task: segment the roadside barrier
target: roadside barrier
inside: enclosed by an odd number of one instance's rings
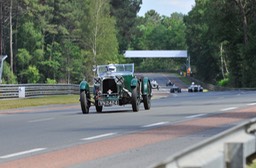
[[[255,153],[256,151],[256,139],[255,135],[256,127],[256,118],[251,120],[243,123],[211,138],[190,148],[186,149],[180,153],[171,157],[164,161],[151,167],[158,168],[218,168],[246,168],[246,158]]]
[[[32,97],[50,95],[58,95],[75,94],[79,94],[79,85],[73,84],[1,84],[0,87],[0,99],[13,98],[17,98]]]

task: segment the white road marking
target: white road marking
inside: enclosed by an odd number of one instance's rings
[[[106,133],[108,134],[104,134],[91,137],[80,139],[83,140],[91,140],[105,137],[110,136],[117,134],[118,133]]]
[[[222,109],[219,111],[227,111],[237,109],[237,107],[230,107],[228,108]]]
[[[251,103],[246,105],[251,106],[256,105],[256,103]]]
[[[157,126],[167,124],[169,122],[157,122],[159,123],[155,123],[147,125],[142,126],[143,128],[144,126],[144,128]]]
[[[197,118],[205,115],[207,114],[196,114],[198,115],[193,115],[185,117],[186,118],[190,119],[193,118]]]
[[[41,119],[40,119],[28,121],[29,122],[33,123],[34,122],[40,122],[52,120],[55,118],[43,118]]]
[[[0,156],[0,159],[5,159],[18,156],[32,153],[42,151],[47,149],[45,148],[37,148],[29,150],[16,153],[6,155],[2,156]]]

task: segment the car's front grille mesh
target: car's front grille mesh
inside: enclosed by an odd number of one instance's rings
[[[116,83],[114,79],[104,79],[103,82],[103,94],[109,93],[108,92],[110,89],[112,93],[117,93],[117,87]]]

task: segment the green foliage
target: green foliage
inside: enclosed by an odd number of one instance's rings
[[[220,86],[225,87],[229,85],[229,79],[227,78],[225,79],[221,79],[223,80],[218,81],[218,86]]]
[[[63,57],[62,56],[61,48],[59,43],[55,42],[51,43],[53,44],[48,44],[46,48],[46,52],[44,56],[45,57],[43,61],[40,62],[41,71],[49,78],[56,79],[59,75],[60,69],[62,62]]]
[[[127,50],[131,43],[132,37],[136,28],[136,23],[137,13],[138,13],[140,9],[140,5],[142,4],[142,0],[110,0],[110,5],[111,3],[110,10],[111,11],[110,15],[116,18],[116,28],[117,34],[119,54],[123,54],[125,50]]]
[[[186,29],[185,25],[183,21],[183,15],[178,13],[173,13],[170,17],[160,16],[155,10],[149,10],[145,15],[145,17],[140,17],[137,21],[137,29],[131,43],[130,49],[133,50],[186,50],[187,46],[186,45],[185,31]],[[136,70],[141,71],[156,71],[160,72],[167,71],[175,71],[179,70],[181,66],[185,63],[186,60],[176,59],[167,59],[161,58],[163,59],[132,59],[131,61],[135,63]]]
[[[219,48],[218,44],[215,40],[216,36],[214,30],[212,30],[213,26],[210,21],[215,19],[211,14],[206,11],[209,10],[213,10],[208,5],[210,0],[202,1],[200,0],[196,2],[196,6],[193,9],[189,14],[189,15],[184,18],[187,27],[186,34],[188,49],[191,59],[191,64],[195,66],[197,71],[193,70],[195,75],[202,80],[208,82],[212,83],[216,83],[217,78],[220,74],[220,59],[218,55],[219,53]]]
[[[21,25],[21,27],[19,31],[19,36],[21,36],[22,40],[21,46],[22,48],[26,48],[28,51],[32,51],[36,49],[41,47],[42,45],[42,35],[40,31],[36,28],[35,23],[31,22],[25,22],[25,23]]]
[[[255,31],[256,27],[255,20],[255,12],[256,6],[254,1],[243,0],[239,1],[221,0],[212,1],[210,0],[197,0],[195,6],[185,19],[186,27],[187,25],[186,35],[189,52],[191,56],[191,64],[196,67],[196,76],[205,81],[215,83],[225,77],[225,74],[229,74],[229,85],[236,87],[256,87],[255,76],[255,46],[256,42],[255,37]]]
[[[82,81],[80,80],[84,78],[83,72],[85,72],[84,70],[84,66],[85,66],[81,60],[85,57],[82,53],[81,49],[76,45],[75,44],[70,42],[71,41],[64,40],[66,41],[63,41],[64,50],[61,52],[63,52],[62,56],[66,59],[63,59],[63,64],[61,67],[61,69],[65,75],[63,78],[67,79],[67,80],[69,84],[72,80],[72,83],[79,83]],[[88,74],[90,72],[89,70]]]
[[[180,66],[180,64],[177,64],[177,60],[175,60],[164,58],[148,58],[146,59],[138,59],[141,61],[138,63],[134,63],[136,64],[135,69],[136,71],[143,72],[177,72],[179,70]]]
[[[33,52],[32,56],[33,54],[33,56],[31,60],[33,64],[38,64],[38,62],[40,62],[44,60],[44,57],[45,53],[43,49],[37,49]]]
[[[28,51],[24,48],[20,49],[19,48],[17,55],[17,64],[21,66],[22,67],[28,66],[30,61],[32,58],[32,57],[29,52],[30,51]]]
[[[57,84],[56,80],[54,79],[47,78],[46,80],[46,84]]]
[[[81,36],[88,52],[86,53],[87,58],[83,58],[89,63],[88,65],[88,72],[92,74],[92,69],[93,65],[111,63],[115,63],[119,60],[117,59],[118,53],[118,43],[116,35],[115,24],[115,18],[110,16],[110,10],[109,1],[101,0],[96,0],[94,1],[90,1],[89,6],[89,12],[82,25],[81,24],[82,32]]]
[[[28,83],[37,83],[39,81],[40,77],[40,75],[38,69],[34,66],[29,66],[28,69],[25,70],[21,73],[24,79],[25,78],[27,82]]]
[[[256,81],[256,54],[256,12],[256,3],[252,0],[197,0],[192,10],[185,16],[179,13],[173,13],[168,17],[159,15],[155,10],[150,10],[142,17],[137,16],[143,0],[77,0],[73,1],[63,0],[51,0],[47,1],[35,0],[13,0],[12,13],[9,13],[10,5],[9,1],[2,1],[2,26],[1,39],[3,52],[10,56],[13,52],[13,59],[9,58],[5,62],[11,64],[10,60],[14,61],[12,67],[4,66],[3,82],[8,83],[47,82],[47,78],[57,82],[78,83],[84,78],[91,82],[93,77],[92,66],[98,64],[125,62],[135,63],[136,70],[161,71],[176,71],[181,68],[185,69],[183,64],[187,61],[183,59],[124,59],[123,54],[125,50],[188,50],[191,60],[192,71],[195,76],[206,82],[215,84],[229,76],[228,85],[235,87],[256,87]],[[12,33],[13,41],[11,41],[9,24],[10,14],[12,14]],[[10,42],[13,47],[11,53]]]
[[[3,66],[2,79],[2,84],[17,84],[17,77],[12,73],[14,72],[11,72],[9,63],[5,61],[4,62]]]

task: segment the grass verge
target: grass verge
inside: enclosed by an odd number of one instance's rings
[[[184,83],[188,85],[189,85],[193,82],[187,77],[184,77],[184,76],[177,75],[178,78]]]
[[[17,108],[29,107],[34,106],[38,106],[56,104],[66,104],[79,103],[79,95],[62,95],[58,96],[49,96],[32,98],[12,99],[8,99],[0,100],[0,110],[12,109]]]

